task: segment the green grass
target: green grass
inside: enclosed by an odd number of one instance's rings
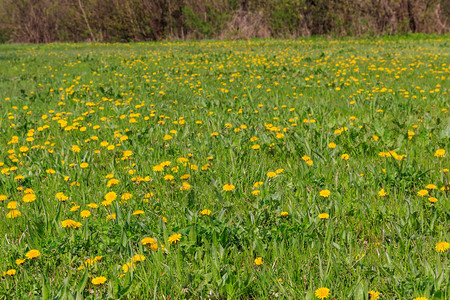
[[[450,123],[449,111],[450,41],[448,36],[416,36],[410,37],[358,40],[328,40],[322,39],[178,42],[111,44],[0,45],[0,195],[6,196],[0,203],[0,272],[16,269],[16,275],[3,274],[0,286],[0,298],[65,298],[161,299],[194,298],[265,299],[269,298],[316,299],[315,291],[322,286],[330,289],[329,299],[369,299],[369,290],[380,292],[380,299],[450,299],[449,251],[439,252],[435,249],[437,242],[450,242],[448,182]],[[15,262],[33,248],[42,253],[18,266]],[[146,257],[124,273],[123,266],[138,254]],[[7,218],[12,201],[17,201],[20,217]],[[62,228],[62,221],[69,219],[82,223],[79,228]],[[157,240],[157,251],[140,241],[148,236]],[[28,203],[22,200],[30,188],[37,199]],[[115,192],[118,199],[102,204],[108,192]],[[171,244],[168,237],[179,232],[182,240]],[[104,275],[107,281],[95,286],[91,280]],[[103,258],[82,269],[86,259]],[[437,149],[447,150],[445,157],[435,157]],[[83,220],[79,212],[88,210],[92,214]],[[323,189],[331,192],[327,198],[318,195]],[[420,197],[419,190],[429,190],[429,196]],[[65,201],[55,198],[58,192],[68,197]],[[229,183],[236,187],[231,191],[222,190]],[[161,172],[154,167],[169,161]],[[112,175],[119,183],[107,186]],[[278,174],[270,179],[266,173],[278,170]],[[131,199],[121,200],[124,193],[132,194]],[[319,219],[321,213],[329,213],[329,219]],[[200,214],[205,209],[211,210],[210,216]],[[389,158],[379,155],[393,150]],[[191,187],[181,190],[184,181]],[[124,151],[132,151],[131,156],[124,156]],[[388,195],[378,195],[382,188]],[[263,264],[254,263],[261,256]],[[87,207],[94,202],[99,208]],[[143,214],[133,215],[139,209]]]

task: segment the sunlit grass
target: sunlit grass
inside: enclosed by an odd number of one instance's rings
[[[277,40],[176,42],[118,44],[1,45],[0,50],[0,168],[1,298],[16,298],[191,298],[394,299],[449,299],[449,158],[449,38],[444,36],[424,39],[339,40]]]

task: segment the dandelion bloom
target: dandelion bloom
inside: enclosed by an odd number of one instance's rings
[[[136,254],[138,255],[134,255],[133,260],[135,262],[140,262],[145,260],[146,259],[144,255],[142,255]]]
[[[259,188],[262,184],[263,186],[263,182],[257,182],[252,186],[255,188]]]
[[[121,199],[126,201],[127,200],[131,199],[132,198],[132,194],[128,193],[124,193],[123,195],[122,193]]]
[[[328,219],[329,218],[329,214],[325,213],[320,213],[318,217],[321,219]]]
[[[164,166],[160,165],[157,165],[153,167],[153,171],[158,172],[160,172],[164,170]]]
[[[384,189],[381,189],[378,193],[380,197],[382,197],[386,196],[387,193],[386,193]]]
[[[79,222],[76,222],[76,221],[69,219],[65,219],[67,220],[61,221],[62,228],[63,227],[75,228],[73,229],[78,228],[83,225]]]
[[[132,151],[128,150],[124,151],[123,152],[123,157],[128,157],[132,156]]]
[[[341,159],[346,160],[350,159],[349,158],[349,155],[347,154],[342,154]]]
[[[101,202],[102,205],[106,207],[111,205],[112,203],[112,201],[106,200],[105,200]]]
[[[2,275],[0,276],[5,277],[6,275],[13,276],[16,274],[16,270],[14,269],[10,269],[7,271],[0,274]]]
[[[254,146],[253,144],[251,148],[254,150],[259,150],[260,149],[260,145],[256,144]]]
[[[137,210],[133,212],[133,215],[139,215],[144,214],[144,211],[142,210]]]
[[[19,204],[15,201],[10,201],[7,205],[7,209],[17,209],[18,205]]]
[[[6,272],[7,275],[12,276],[16,274],[16,270],[14,269],[10,269],[7,271]]]
[[[438,199],[434,197],[429,197],[428,200],[432,203],[434,203],[438,201]]]
[[[442,253],[446,251],[450,248],[450,243],[443,241],[438,243],[437,243],[435,247],[435,249],[437,252],[441,252]]]
[[[277,174],[274,172],[268,172],[267,175],[269,178],[272,178],[276,176]]]
[[[439,149],[435,152],[434,156],[439,157],[444,157],[446,152],[444,149]]]
[[[142,238],[141,242],[143,245],[152,244],[156,243],[156,240],[150,237],[147,237],[143,239]]]
[[[325,198],[326,198],[330,195],[330,191],[328,190],[324,190],[320,191],[319,195]]]
[[[144,245],[149,245],[151,250],[157,251],[156,250],[158,249],[158,245],[155,239],[148,237],[143,239],[142,238],[141,243]]]
[[[9,218],[13,219],[17,217],[21,216],[21,212],[18,210],[14,209],[12,210],[7,214],[7,218]]]
[[[33,249],[29,251],[25,254],[26,257],[31,260],[32,259],[37,258],[41,254],[39,250]]]
[[[263,263],[262,257],[257,257],[254,261],[255,264],[258,265],[262,265]]]
[[[433,184],[428,184],[426,187],[426,189],[437,189],[437,186]]]
[[[80,147],[77,145],[73,145],[71,148],[72,151],[77,153],[81,151]]]
[[[87,163],[81,163],[80,166],[82,168],[86,168],[90,165]]]
[[[324,299],[328,298],[328,297],[330,294],[330,290],[328,288],[322,287],[320,288],[318,288],[315,292],[315,296],[319,299]]]
[[[32,202],[36,200],[36,198],[35,194],[31,193],[27,193],[29,194],[25,194],[22,199],[24,203],[25,202],[28,203]]]
[[[126,273],[131,269],[134,270],[135,268],[135,264],[131,263],[133,262],[129,262],[125,264],[122,267],[123,272]]]
[[[57,199],[61,201],[65,201],[68,200],[68,197],[61,192],[59,192],[55,195],[56,199]]]
[[[259,190],[255,190],[251,192],[251,194],[256,196],[260,194],[260,191]]]
[[[183,182],[181,188],[180,186],[180,190],[184,190],[186,191],[190,189],[191,187],[191,185],[187,182]]]
[[[106,280],[106,277],[100,276],[102,277],[97,277],[92,279],[91,283],[95,285],[100,285],[106,282],[107,278]]]
[[[94,262],[97,262],[93,259],[88,259],[83,263],[87,266],[93,266]]]
[[[118,195],[114,192],[110,192],[105,195],[105,200],[109,201],[113,201],[116,200],[117,196]]]
[[[16,259],[15,263],[18,265],[20,265],[24,263],[25,261],[25,259]]]
[[[337,145],[334,143],[332,142],[328,144],[328,147],[332,149],[336,148]]]
[[[114,178],[110,179],[107,183],[107,187],[112,187],[110,186],[117,185],[119,182],[119,180],[118,180]]]
[[[169,181],[174,180],[174,176],[169,174],[164,176],[164,180]]]
[[[91,214],[89,210],[84,210],[80,212],[80,216],[83,218],[87,218],[91,216]]]
[[[428,193],[428,190],[419,190],[417,194],[422,197],[428,195],[429,191]]]
[[[372,290],[368,292],[369,296],[369,299],[371,300],[375,300],[379,299],[380,292],[377,292],[373,290]]]
[[[233,191],[235,188],[235,186],[231,184],[227,184],[223,186],[223,190],[226,191]]]
[[[412,299],[414,300],[428,300],[428,298],[424,297],[418,297],[416,298]]]
[[[288,216],[288,212],[284,211],[282,213],[281,211],[281,216],[284,217]]]
[[[201,214],[204,215],[208,215],[208,217],[211,213],[211,210],[207,209],[205,209],[201,211]]]
[[[181,237],[182,235],[178,233],[174,233],[176,234],[171,235],[168,240],[171,244],[177,243],[177,242],[181,240]]]

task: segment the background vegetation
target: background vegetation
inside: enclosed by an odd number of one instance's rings
[[[204,39],[217,38],[226,39],[260,37],[295,37],[316,35],[355,36],[413,33],[444,33],[450,30],[450,1],[442,0],[260,0],[125,0],[118,1],[90,0],[0,0],[0,41],[39,43],[58,41],[86,41],[117,42],[174,39]]]

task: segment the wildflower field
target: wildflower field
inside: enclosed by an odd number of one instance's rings
[[[5,299],[107,299],[200,299],[450,299],[449,249],[450,245],[449,161],[450,129],[450,38],[446,36],[414,36],[405,38],[327,40],[323,39],[176,42],[103,44],[0,45],[0,250],[0,298]]]

